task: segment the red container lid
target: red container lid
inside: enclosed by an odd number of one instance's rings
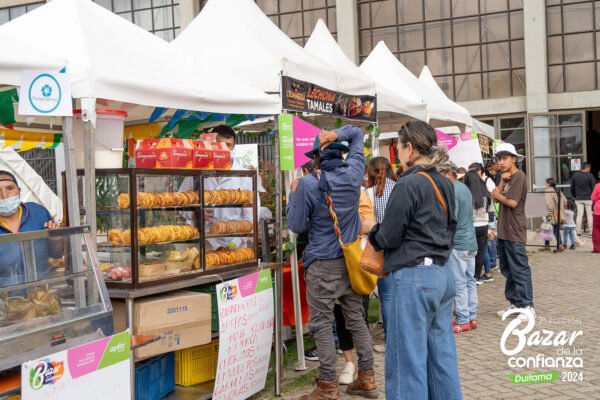
[[[125,117],[129,116],[127,112],[123,110],[105,109],[96,109],[96,114],[106,114],[121,115]],[[74,115],[75,114],[81,114],[81,109],[77,109],[73,110]]]

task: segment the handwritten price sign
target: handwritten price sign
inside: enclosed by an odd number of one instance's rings
[[[264,388],[271,351],[274,319],[273,291],[270,270],[265,270],[217,285],[220,340],[217,372],[213,395],[214,400],[224,399],[229,400],[246,399]]]

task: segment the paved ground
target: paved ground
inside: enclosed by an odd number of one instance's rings
[[[573,352],[573,346],[583,360],[584,368],[554,368],[550,367],[512,368],[508,366],[508,357],[500,351],[500,342],[506,323],[496,316],[496,311],[505,307],[503,291],[505,281],[498,270],[494,272],[495,281],[479,286],[479,329],[458,335],[456,339],[462,388],[465,399],[600,399],[600,256],[591,253],[590,238],[584,247],[558,254],[538,252],[531,248],[530,263],[533,271],[534,287],[534,297],[538,319],[533,330],[568,331],[583,331],[583,336],[577,338],[572,346],[563,346]],[[558,382],[519,385],[512,384],[506,374],[538,371],[561,371]],[[541,353],[547,357],[556,357],[561,346],[538,347],[526,348],[517,356],[530,357]],[[384,356],[377,353],[375,358],[377,378],[380,389],[380,399],[385,398],[384,384]],[[562,372],[583,372],[583,381],[566,382]],[[312,389],[308,388],[298,393],[285,393],[284,398],[294,398],[300,393],[306,393]],[[380,331],[374,327],[375,343],[382,343]],[[355,397],[343,394],[342,399],[355,399]],[[344,367],[340,358],[338,372]],[[509,341],[510,348],[514,346],[515,341]],[[317,363],[309,363],[314,367]]]

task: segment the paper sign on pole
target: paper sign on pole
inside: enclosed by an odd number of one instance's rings
[[[49,399],[76,400],[84,399],[88,400],[123,399],[130,398],[130,335],[126,332],[112,336],[56,353],[40,359],[26,362],[22,365],[21,378],[21,392],[23,400],[45,400]]]
[[[72,116],[71,88],[69,79],[66,73],[43,71],[24,70],[22,74],[22,79],[19,96],[19,101],[18,114],[31,116],[35,115],[40,116]]]
[[[458,166],[467,169],[472,163],[477,162],[483,165],[483,160],[480,146],[479,142],[476,138],[471,140],[458,142],[456,146],[454,147],[448,152],[450,160]]]
[[[213,399],[242,400],[248,398],[265,387],[268,367],[271,354],[274,320],[273,290],[270,270],[264,270],[220,284],[216,286],[219,315],[219,353],[216,377],[213,394]]]
[[[295,116],[294,115],[279,115],[279,125],[281,169],[285,171],[299,168],[304,164],[311,160],[304,154],[312,149],[315,137],[321,130],[321,129]]]

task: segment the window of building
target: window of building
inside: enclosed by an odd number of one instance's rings
[[[506,117],[499,118],[499,138],[506,142],[514,145],[518,153],[524,156],[527,156],[527,150],[525,116],[521,115]],[[519,167],[525,172],[527,172],[527,161],[526,157]]]
[[[532,181],[536,187],[543,187],[546,178],[555,178],[558,184],[565,185],[569,184],[572,176],[576,169],[571,163],[571,159],[583,160],[585,152],[584,145],[584,129],[585,123],[583,113],[548,113],[546,114],[535,114],[530,117],[532,133],[531,137],[532,143],[531,147],[533,156],[532,160],[534,175]]]
[[[0,25],[8,22],[34,9],[39,7],[45,3],[45,1],[36,2],[24,5],[8,7],[4,8],[0,8]]]
[[[180,30],[180,13],[179,0],[93,0],[94,2],[119,15],[126,19],[168,41],[172,40],[176,37]]]
[[[336,0],[254,0],[259,7],[279,28],[300,45],[304,46],[311,34],[318,20],[323,19],[333,36],[337,38],[336,11]],[[207,0],[200,0],[200,9],[204,6]],[[385,33],[376,31],[376,34],[381,35]]]
[[[461,101],[517,96],[525,94],[523,6],[521,1],[513,0],[358,0],[359,24],[359,45],[361,62],[367,57],[378,41],[383,40],[409,70],[418,76],[424,64],[428,66],[440,86],[450,98]]]
[[[595,90],[599,88],[600,63],[596,62],[599,56],[600,26],[600,1],[583,1],[579,0],[571,1],[556,1],[546,0],[546,9],[547,43],[548,65],[548,92],[556,93]]]
[[[56,166],[55,149],[49,149],[35,148],[31,150],[20,152],[19,155],[40,175],[51,190],[56,194],[57,193],[57,183]]]

